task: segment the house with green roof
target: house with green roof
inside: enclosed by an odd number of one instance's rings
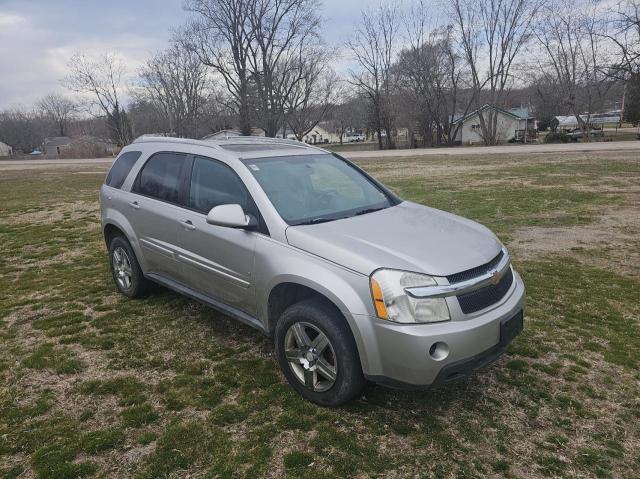
[[[482,112],[486,122],[489,110],[494,110],[497,115],[497,135],[498,142],[506,142],[513,141],[529,143],[535,136],[536,125],[535,118],[529,108],[522,107],[520,108],[504,109],[486,104],[484,106],[463,116],[458,117],[453,120],[454,125],[461,123],[461,127],[457,131],[456,142],[467,145],[483,143],[482,131],[480,121],[480,112]]]

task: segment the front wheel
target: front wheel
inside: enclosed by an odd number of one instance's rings
[[[131,298],[135,298],[140,297],[147,293],[149,286],[149,282],[144,276],[134,253],[127,239],[121,236],[116,236],[111,241],[109,245],[109,252],[111,271],[116,286],[121,293]]]
[[[304,398],[322,406],[338,406],[352,400],[360,394],[365,383],[355,342],[346,321],[333,308],[321,301],[310,299],[290,306],[282,315],[275,328],[275,352],[281,370],[292,387]]]

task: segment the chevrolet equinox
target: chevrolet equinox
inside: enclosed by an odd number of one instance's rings
[[[339,155],[295,141],[246,137],[206,140],[142,137],[123,150],[112,165],[100,194],[102,224],[115,286],[131,299],[144,294],[152,281],[210,306],[273,337],[276,360],[288,382],[301,396],[320,405],[337,406],[358,396],[367,380],[397,388],[421,388],[460,379],[497,358],[523,327],[524,284],[511,265],[508,252],[491,231],[476,222],[402,199],[354,164]]]

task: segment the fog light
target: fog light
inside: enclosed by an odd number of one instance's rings
[[[436,342],[429,348],[429,353],[433,360],[439,361],[443,360],[448,357],[449,353],[449,347],[446,343],[442,342]]]

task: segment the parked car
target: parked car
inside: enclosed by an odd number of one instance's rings
[[[583,139],[584,134],[581,128],[576,128],[567,133],[567,135],[572,141],[576,141],[579,139]],[[604,130],[597,128],[593,128],[589,130],[589,137],[600,137],[604,136]]]
[[[207,141],[145,137],[124,148],[113,164],[100,193],[102,225],[115,286],[131,299],[143,295],[153,281],[219,310],[273,337],[277,362],[290,385],[306,399],[325,406],[338,406],[358,396],[367,380],[394,387],[421,388],[461,379],[496,359],[523,327],[524,283],[512,267],[508,252],[489,229],[473,221],[402,199],[351,162],[334,153],[294,141],[240,137]]]

